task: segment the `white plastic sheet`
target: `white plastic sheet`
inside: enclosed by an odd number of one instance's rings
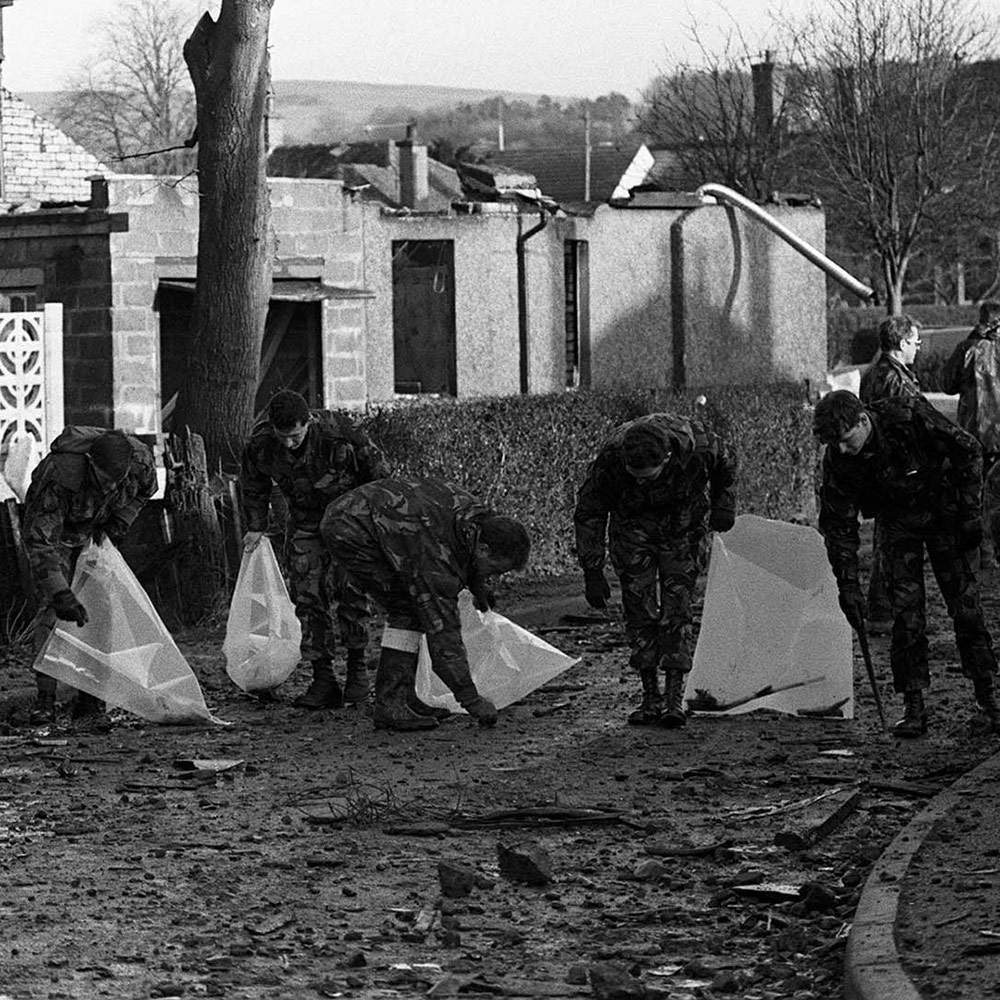
[[[573,658],[494,611],[480,613],[473,605],[471,595],[464,590],[458,597],[462,637],[468,656],[472,678],[480,695],[490,700],[500,709],[516,702],[578,662],[578,658]],[[432,670],[426,640],[421,640],[415,689],[419,698],[433,707],[444,707],[453,712],[463,712],[451,692]]]
[[[269,539],[265,536],[253,550],[243,556],[230,607],[223,649],[230,678],[244,691],[267,690],[280,684],[290,676],[300,659],[301,628]]]
[[[9,445],[3,469],[4,478],[16,495],[19,502],[24,502],[27,490],[30,484],[32,472],[40,461],[42,456],[40,443],[32,437],[22,433]]]
[[[700,633],[684,697],[696,707],[705,704],[705,695],[734,714],[765,708],[789,713],[829,711],[853,718],[853,667],[851,631],[838,605],[836,582],[828,563],[822,538],[814,528],[742,514],[731,531],[714,536]]]
[[[79,556],[72,586],[74,592],[87,611],[89,619],[84,626],[58,621],[33,666],[41,672],[155,723],[220,722],[208,712],[198,681],[163,624],[151,602],[114,545],[106,539],[98,546],[91,542]]]

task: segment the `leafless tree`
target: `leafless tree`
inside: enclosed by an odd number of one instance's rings
[[[186,424],[203,436],[210,467],[234,465],[250,432],[259,374],[260,355],[272,278],[273,241],[266,173],[265,113],[269,86],[268,38],[272,0],[223,0],[217,21],[206,12],[198,22],[182,49],[194,84],[197,103],[198,166],[200,202],[197,278],[193,320],[193,350],[174,416],[175,427]]]
[[[190,23],[190,12],[177,0],[124,0],[112,15],[99,24],[100,47],[93,57],[73,76],[55,108],[57,124],[87,148],[119,169],[170,174],[184,168],[190,156],[184,156],[184,142],[192,133],[194,122],[194,97],[182,55],[182,44]],[[146,155],[158,150],[172,151]]]
[[[833,224],[844,233],[851,233],[878,256],[889,313],[901,313],[907,268],[936,225],[978,191],[998,166],[994,116],[983,114],[987,94],[974,67],[989,51],[996,35],[985,17],[968,0],[830,0],[823,13],[798,27],[794,50],[801,77],[796,91],[800,115],[806,120],[808,141],[799,152],[833,214]]]
[[[646,90],[639,111],[639,130],[650,136],[654,143],[670,150],[682,176],[695,183],[721,182],[759,200],[786,181],[784,156],[789,136],[789,109],[783,71],[772,63],[769,54],[754,55],[744,36],[735,29],[724,39],[720,51],[710,47],[694,26],[689,32],[699,55],[694,61],[680,62],[674,69],[657,77]],[[766,100],[756,100],[751,66],[755,63],[769,64],[770,80],[763,84],[768,92],[757,94]]]

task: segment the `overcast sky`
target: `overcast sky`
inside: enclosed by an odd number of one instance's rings
[[[766,47],[770,11],[780,7],[774,0],[640,0],[351,0],[275,0],[271,20],[272,73],[275,79],[326,79],[398,84],[424,84],[591,97],[617,90],[634,100],[658,71],[668,66],[668,53],[689,46],[689,26],[694,22],[713,48],[737,25],[752,46]],[[3,85],[14,92],[56,89],[98,49],[94,23],[114,12],[117,0],[17,0],[3,12],[6,57],[2,67]],[[179,0],[191,10],[192,22],[210,3],[204,0]],[[782,0],[780,9],[787,14],[804,8],[809,0]]]

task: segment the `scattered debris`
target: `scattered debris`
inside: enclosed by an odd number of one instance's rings
[[[494,887],[494,882],[463,862],[441,859],[438,864],[438,875],[443,895],[447,898],[459,898],[469,895],[475,888],[490,889]]]
[[[648,993],[642,982],[631,975],[625,967],[606,962],[590,965],[589,976],[592,993],[596,1000],[643,1000]]]
[[[841,791],[822,800],[822,809],[818,808],[820,802],[813,805],[810,815],[795,825],[784,828],[775,835],[774,843],[778,846],[795,851],[805,850],[814,845],[842,824],[859,806],[861,799],[861,792],[856,788]]]
[[[521,882],[531,885],[544,885],[552,880],[552,865],[549,856],[542,846],[533,840],[513,844],[498,843],[497,848],[500,870],[501,874],[513,881]]]
[[[498,811],[476,816],[466,816],[456,821],[454,825],[468,828],[481,827],[508,827],[530,825],[544,826],[630,822],[622,809],[558,806],[533,806]]]

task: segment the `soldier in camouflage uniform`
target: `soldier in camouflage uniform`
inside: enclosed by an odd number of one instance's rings
[[[329,558],[318,533],[320,521],[329,502],[360,485],[390,474],[381,451],[343,416],[325,412],[311,412],[304,397],[290,389],[277,392],[268,403],[268,418],[256,427],[241,459],[240,482],[246,530],[243,547],[250,552],[260,541],[267,526],[269,502],[274,483],[287,501],[289,521],[285,549],[293,599],[302,627],[302,657],[311,664],[312,676],[310,687],[295,703],[309,709],[338,708],[345,702],[361,702],[369,695],[364,656],[368,638],[365,622],[366,602],[349,614],[341,606],[337,615],[340,633],[347,649],[346,686],[343,692],[333,670],[334,628],[325,581]]]
[[[495,514],[464,491],[434,478],[420,479],[385,479],[360,487],[329,505],[321,523],[322,538],[330,552],[339,594],[367,594],[387,612],[375,687],[374,722],[377,729],[412,730],[434,728],[441,712],[417,700],[414,688],[421,634],[426,638],[433,668],[463,708],[483,726],[494,726],[498,715],[494,704],[479,695],[471,676],[461,633],[457,599],[461,589],[469,589],[480,611],[489,607],[488,578],[526,565],[530,545],[527,533],[518,521]],[[344,606],[356,610],[359,601],[348,600]]]
[[[887,317],[879,326],[880,355],[862,377],[860,387],[860,398],[866,405],[880,399],[901,396],[921,396],[917,379],[909,367],[913,364],[921,344],[918,326],[912,318],[906,315]],[[869,631],[887,631],[891,626],[892,611],[889,594],[888,567],[880,522],[876,519],[874,533],[871,576],[868,594]]]
[[[40,651],[57,619],[83,625],[88,621],[87,611],[70,588],[79,554],[90,540],[101,541],[105,535],[118,546],[148,498],[156,491],[155,467],[150,449],[136,438],[121,431],[93,427],[67,426],[53,442],[49,453],[34,470],[25,500],[22,521],[23,540],[41,606],[34,637],[36,653]],[[56,679],[36,672],[37,702],[32,714],[32,722],[50,721],[55,715]],[[73,705],[73,714],[76,718],[100,713],[104,709],[98,699],[81,691]]]
[[[980,305],[978,324],[956,348],[946,364],[943,374],[943,391],[959,394],[957,418],[959,425],[977,438],[983,447],[984,497],[984,516],[995,558],[1000,558],[1000,302],[986,301]]]
[[[656,412],[620,426],[601,449],[579,491],[575,514],[577,554],[584,572],[586,600],[594,608],[604,607],[611,592],[603,573],[606,547],[621,584],[626,634],[632,651],[630,662],[639,675],[643,691],[641,704],[627,720],[634,725],[658,724],[671,728],[686,724],[683,692],[693,653],[691,597],[696,582],[706,529],[728,531],[735,521],[735,462],[718,436],[693,419]],[[663,696],[659,687],[659,671],[666,675]]]
[[[852,628],[864,628],[864,602],[858,581],[859,514],[881,519],[891,569],[890,580],[894,619],[890,655],[895,691],[903,693],[905,712],[893,731],[899,737],[917,737],[928,729],[923,693],[929,686],[925,616],[924,557],[925,548],[953,624],[963,673],[973,681],[975,696],[995,731],[1000,727],[1000,710],[995,699],[993,678],[998,666],[981,607],[977,575],[982,527],[980,510],[981,450],[978,442],[919,397],[897,397],[874,402],[867,408],[849,391],[836,391],[822,398],[815,409],[814,432],[827,447],[823,465],[819,524],[839,589],[841,606]]]

